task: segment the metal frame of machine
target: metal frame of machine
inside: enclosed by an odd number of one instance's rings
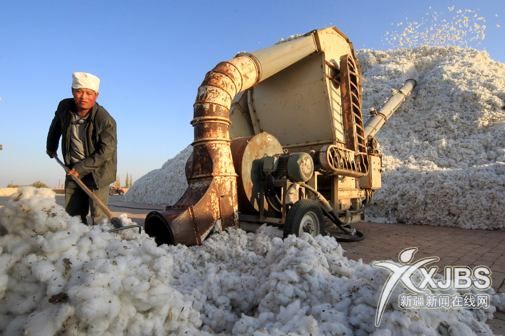
[[[409,80],[365,125],[361,109],[361,74],[351,41],[335,27],[317,30],[253,53],[242,53],[228,61],[220,63],[206,75],[198,90],[192,123],[194,130],[193,154],[186,166],[188,188],[176,204],[167,208],[165,212],[150,212],[146,218],[144,229],[160,243],[200,244],[212,232],[235,226],[246,228],[267,222],[283,226],[285,234],[307,232],[314,234],[320,233],[323,215],[340,230],[335,235],[339,238],[358,240],[363,236],[349,225],[363,218],[363,205],[381,185],[381,157],[374,135],[414,88],[415,80]]]

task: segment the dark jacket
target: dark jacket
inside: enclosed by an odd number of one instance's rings
[[[82,178],[91,172],[97,188],[107,186],[116,180],[117,162],[117,149],[116,122],[104,108],[97,103],[95,104],[90,113],[87,125],[85,145],[85,159],[72,166],[70,158],[70,142],[71,136],[70,132],[71,112],[76,110],[75,101],[71,98],[62,100],[59,104],[54,117],[50,126],[47,138],[47,152],[52,152],[56,153],[60,136],[62,137],[61,142],[63,156],[65,164],[70,167],[75,169]]]

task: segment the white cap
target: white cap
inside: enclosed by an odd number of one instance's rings
[[[100,79],[96,76],[92,74],[83,72],[74,72],[72,75],[72,89],[76,89],[85,88],[93,90],[98,93],[99,89]]]

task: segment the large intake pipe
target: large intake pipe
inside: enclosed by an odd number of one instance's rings
[[[375,136],[377,132],[381,129],[384,124],[398,108],[405,100],[410,94],[416,85],[416,81],[413,79],[408,79],[402,87],[402,88],[395,93],[390,98],[378,112],[371,118],[366,122],[365,127],[365,137],[367,138]]]
[[[241,54],[228,61],[219,63],[214,69],[207,73],[199,88],[194,106],[194,117],[191,123],[194,128],[193,154],[190,160],[187,174],[188,188],[175,205],[167,208],[165,212],[152,211],[148,214],[145,221],[145,231],[159,243],[194,245],[199,244],[214,230],[220,230],[227,227],[238,225],[237,176],[234,168],[230,146],[229,128],[230,124],[229,114],[231,103],[236,95],[318,50],[313,33],[251,54]]]

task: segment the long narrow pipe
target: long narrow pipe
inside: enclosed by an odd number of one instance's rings
[[[250,54],[240,54],[228,61],[220,63],[208,73],[199,88],[194,107],[194,117],[191,123],[194,128],[193,157],[188,177],[188,188],[176,204],[162,213],[154,211],[148,214],[145,221],[145,229],[148,234],[155,237],[157,243],[180,243],[188,245],[200,244],[213,229],[221,229],[238,224],[237,177],[233,164],[230,146],[229,128],[230,124],[229,113],[232,101],[236,95],[293,64],[317,50],[314,33]]]
[[[384,124],[405,100],[410,94],[416,85],[416,81],[413,79],[408,79],[402,87],[401,89],[396,92],[376,114],[366,122],[365,127],[365,138],[374,137]]]

